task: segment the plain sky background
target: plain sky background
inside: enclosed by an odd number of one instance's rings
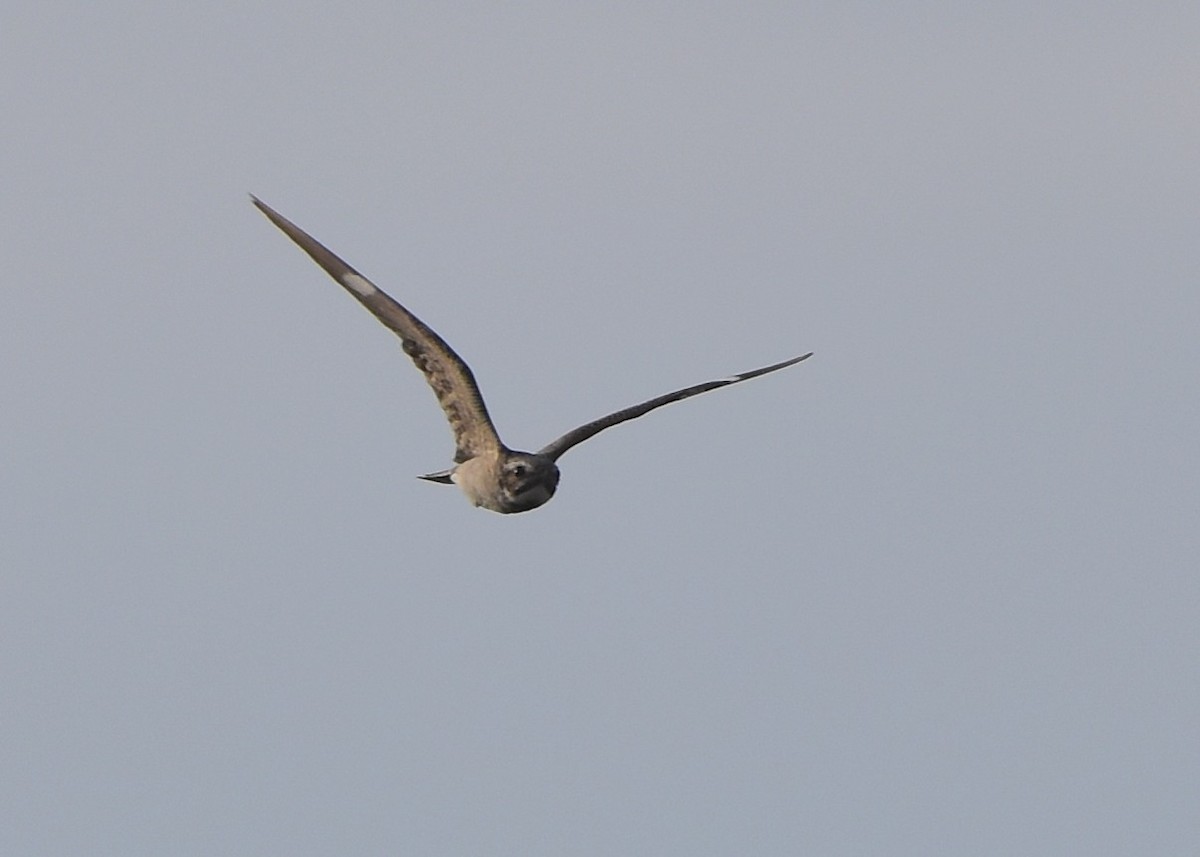
[[[1200,7],[1195,3],[48,3],[16,0],[0,22],[0,362],[0,853],[7,855],[1195,855],[1200,847]],[[423,316],[472,363],[505,441],[534,449],[576,424],[664,391],[815,350],[796,368],[661,410],[570,451],[557,497],[543,509],[509,518],[470,508],[459,492],[412,478],[449,464],[453,444],[432,396],[393,338],[249,205],[257,193]]]

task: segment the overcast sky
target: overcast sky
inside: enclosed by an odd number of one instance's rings
[[[1200,842],[1200,50],[1197,3],[339,3],[14,3],[0,27],[0,639],[0,853],[7,855],[1194,855]],[[435,327],[473,366],[505,442],[533,450],[575,425],[663,391],[815,351],[799,366],[661,410],[569,451],[556,499],[532,513],[504,517],[470,507],[459,491],[412,478],[450,465],[453,443],[433,397],[392,336],[250,207],[250,191],[298,222]]]

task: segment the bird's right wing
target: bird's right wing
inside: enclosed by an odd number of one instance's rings
[[[455,461],[460,463],[484,453],[496,453],[503,446],[493,425],[471,370],[439,335],[401,305],[304,231],[252,195],[254,205],[381,322],[401,338],[403,350],[424,374],[450,424],[456,443]]]

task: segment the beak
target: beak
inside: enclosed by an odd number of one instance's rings
[[[451,477],[452,469],[449,469],[419,476],[418,478],[429,481],[445,484],[454,484]]]

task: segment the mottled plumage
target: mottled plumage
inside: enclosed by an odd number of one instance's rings
[[[424,374],[446,416],[456,441],[455,468],[421,477],[430,481],[457,484],[474,504],[503,514],[527,511],[545,503],[553,496],[560,477],[556,462],[567,450],[609,427],[641,416],[658,407],[790,366],[811,356],[811,352],[773,365],[678,390],[623,409],[572,430],[533,454],[509,449],[500,440],[470,368],[436,332],[300,228],[256,198],[251,198],[260,211],[385,325],[401,338],[403,350]]]

